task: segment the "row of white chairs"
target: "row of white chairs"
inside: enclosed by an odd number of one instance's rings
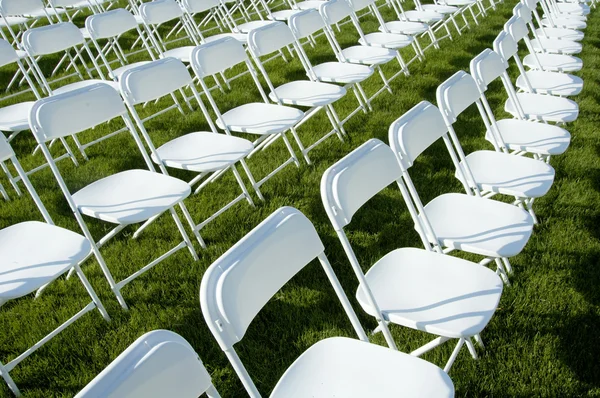
[[[517,94],[506,72],[508,59],[516,54],[517,22],[524,22],[519,9],[493,44],[497,52],[486,50],[471,62],[471,76],[460,71],[438,88],[438,107],[422,102],[390,127],[391,149],[378,140],[371,140],[330,168],[322,179],[323,202],[361,286],[356,297],[367,313],[375,316],[390,348],[397,348],[386,325],[390,322],[435,334],[435,340],[411,353],[416,357],[451,339],[459,340],[445,367],[447,372],[464,344],[476,358],[473,340],[483,344],[479,335],[493,314],[511,269],[508,258],[521,252],[534,226],[533,199],[547,192],[555,175],[548,163],[550,155],[563,153],[569,142],[568,131],[556,126],[524,119],[546,120],[540,114],[523,111],[525,97],[535,104],[553,97],[533,92]],[[140,150],[149,169],[154,171],[153,161],[165,175],[167,166],[207,173],[235,170],[235,164],[253,151],[252,144],[215,130],[185,65],[171,57],[125,70],[118,82],[122,96],[102,81],[37,101],[30,110],[31,129],[86,237],[55,227],[6,140],[2,142],[2,161],[11,160],[48,223],[21,223],[3,230],[2,251],[14,256],[14,248],[31,242],[8,237],[52,235],[64,243],[53,242],[36,253],[22,251],[33,258],[15,259],[11,264],[39,264],[44,254],[58,260],[53,268],[16,266],[7,274],[30,283],[7,283],[2,302],[38,291],[68,270],[76,271],[93,300],[88,306],[25,353],[6,365],[0,364],[0,372],[15,393],[19,391],[7,372],[82,315],[98,307],[105,319],[109,318],[78,265],[93,252],[123,306],[120,288],[170,254],[187,246],[195,257],[195,252],[174,210],[191,192],[188,184],[167,176],[142,170],[125,171],[102,179],[71,195],[46,144],[120,117]],[[274,214],[210,267],[203,280],[200,301],[208,324],[251,396],[260,396],[232,347],[242,337],[251,320],[274,293],[310,261],[318,256],[360,339],[369,341],[323,254],[323,247],[310,222],[295,209],[284,208]],[[338,338],[316,344],[287,371],[274,391],[273,396],[305,396],[315,393],[361,396],[373,394],[453,395],[452,382],[440,369],[412,357],[348,339]],[[145,335],[83,391],[101,397],[117,387],[118,395],[143,394],[181,384],[190,388],[190,396],[207,391],[209,396],[218,396],[196,354],[179,336],[163,331]],[[365,275],[343,230],[354,214],[367,200],[392,182],[397,182],[426,249],[400,249],[384,257]],[[184,239],[179,245],[122,282],[115,283],[98,249],[127,225],[143,222],[141,230],[166,210],[171,212]],[[169,95],[175,96],[180,89],[189,88],[212,128],[211,132],[189,134],[156,149],[135,106]],[[468,195],[446,194],[423,206],[407,171],[421,152],[442,137]],[[204,80],[236,64],[245,62],[254,78],[253,67],[239,41],[226,37],[193,49],[189,62],[217,116],[216,124],[228,133],[227,112],[221,115]],[[475,103],[489,131],[486,137],[498,151],[480,151],[465,157],[453,126],[460,113]],[[517,119],[496,121],[484,97],[488,83],[501,77]],[[241,146],[236,158],[219,159],[219,168],[206,168],[190,144],[207,143],[202,149],[212,149],[235,142]],[[290,28],[275,22],[249,32],[250,53],[275,49],[262,46],[261,36],[284,38]],[[96,243],[88,232],[82,215],[94,217],[118,225],[106,236]],[[463,250],[485,256],[481,264],[496,262],[497,272],[445,255],[453,250]],[[309,10],[291,17],[292,32],[309,26],[304,21],[317,21],[317,12]],[[431,289],[417,288],[407,304],[397,292],[437,282],[438,297],[431,296]],[[539,134],[526,141],[506,142],[504,131]],[[189,374],[177,369],[178,358],[189,358],[189,370],[200,375],[192,384]],[[486,199],[496,194],[514,195],[517,207]],[[433,282],[422,276],[423,262],[442,276]],[[149,376],[166,363],[170,363],[165,382]],[[440,309],[430,304],[445,301],[443,295],[462,298]],[[298,253],[297,261],[281,269],[282,254],[288,259],[290,252]],[[408,376],[403,384],[395,381],[399,369],[407,369]],[[380,363],[365,374],[364,360]],[[351,376],[352,383],[338,377],[340,372]],[[106,187],[120,194],[106,198]],[[381,375],[391,372],[385,379],[395,382],[379,383]],[[230,205],[250,195],[242,188],[243,193]],[[507,175],[519,184],[504,184]],[[242,122],[256,112],[245,112]],[[325,382],[332,390],[319,390]],[[535,159],[517,155],[532,153]],[[396,311],[407,306],[415,311]],[[561,104],[571,104],[564,98],[559,98]],[[396,262],[407,265],[399,270]],[[148,155],[142,141],[151,149]],[[32,275],[43,268],[43,275]],[[568,122],[565,118],[551,121]]]

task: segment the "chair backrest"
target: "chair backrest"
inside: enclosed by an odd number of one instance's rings
[[[10,43],[9,44],[6,40],[0,39],[0,67],[1,67],[17,62],[19,58],[16,52]]]
[[[504,30],[508,32],[517,43],[524,38],[528,36],[529,31],[525,21],[521,18],[515,15],[506,22],[504,26]]]
[[[295,37],[299,39],[309,36],[320,30],[325,28],[325,23],[319,12],[315,9],[309,9],[291,15],[288,20],[288,25]]]
[[[260,57],[274,52],[294,43],[294,36],[288,26],[282,22],[274,22],[267,25],[251,30],[248,34],[248,47],[255,56]]]
[[[174,0],[154,0],[154,1],[140,5],[139,10],[139,14],[147,25],[157,25],[179,18],[183,17],[183,11],[180,5]]]
[[[84,43],[84,39],[83,35],[77,26],[70,22],[66,22],[30,29],[23,33],[22,41],[23,47],[31,56],[45,55],[52,54],[70,49]]]
[[[366,8],[375,3],[376,0],[347,0],[348,2],[351,6],[355,13]]]
[[[139,66],[128,70],[123,73],[119,80],[119,84],[121,92],[130,105],[134,105],[151,101],[160,98],[188,85],[193,84],[193,80],[187,68],[180,60],[168,57]]]
[[[422,101],[391,124],[388,132],[390,145],[399,158],[405,170],[412,166],[415,160],[423,151],[448,132],[448,130],[441,113],[437,107],[426,101]]]
[[[238,41],[230,37],[225,37],[197,46],[192,52],[190,62],[195,74],[200,78],[207,77],[226,70],[240,63],[248,61],[248,57],[242,44]]]
[[[332,25],[337,23],[341,21],[351,15],[353,11],[349,3],[345,0],[331,0],[323,2],[319,7],[319,11],[325,21],[327,25]]]
[[[501,58],[499,54],[490,49],[486,49],[470,61],[470,72],[477,84],[481,93],[487,90],[488,85],[493,81],[501,76],[506,72],[507,66],[506,62]]]
[[[314,259],[324,252],[324,247],[312,223],[297,209],[289,207],[281,207],[226,252],[209,267],[202,278],[200,296],[202,311],[206,321],[222,350],[228,350],[242,339],[249,325],[265,304],[295,275]]]
[[[13,16],[30,15],[36,13],[45,8],[41,0],[0,0],[0,12],[4,17]]]
[[[29,120],[31,129],[36,139],[40,143],[74,134],[88,129],[123,115],[127,113],[124,103],[119,93],[110,86],[103,83],[98,83],[93,85],[38,100],[31,109]]]
[[[455,122],[459,114],[461,113],[480,98],[480,92],[476,83],[472,76],[461,70],[456,73],[438,86],[436,93],[437,104],[446,119],[447,123],[451,124]]]
[[[156,396],[168,397],[176,392],[177,397],[188,398],[196,398],[203,394],[212,387],[211,378],[201,360],[188,342],[176,333],[165,330],[156,330],[145,334],[139,338],[114,360],[81,391],[75,396],[79,398],[86,398],[121,397],[138,398]]]
[[[522,3],[518,3],[513,9],[513,15],[523,19],[523,21],[527,24],[528,24],[532,21],[533,17],[531,9],[524,4]]]
[[[181,4],[188,13],[193,14],[203,12],[221,5],[220,0],[181,0]]]
[[[521,0],[521,4],[522,4],[527,7],[530,11],[532,11],[537,8],[538,0]]]
[[[496,38],[493,43],[493,47],[494,51],[498,53],[503,60],[508,63],[508,60],[517,53],[518,49],[517,44],[510,34],[506,31],[502,31]]]
[[[86,27],[92,38],[96,39],[96,40],[116,37],[124,33],[137,28],[138,24],[134,16],[128,11],[124,9],[117,9],[99,14],[95,14],[88,17],[85,22]]]
[[[57,7],[70,7],[82,4],[82,0],[49,0],[49,2],[52,6]],[[94,4],[94,0],[89,0],[88,7],[90,7]]]
[[[402,171],[394,153],[390,147],[378,139],[371,139],[338,161],[325,172],[321,180],[321,194],[325,209],[334,227],[337,232],[350,223],[353,216],[366,202],[386,187],[401,178]]]

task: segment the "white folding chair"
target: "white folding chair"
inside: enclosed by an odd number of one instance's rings
[[[47,285],[72,270],[76,273],[92,300],[82,309],[28,349],[7,363],[0,362],[0,374],[10,389],[16,396],[20,396],[20,391],[9,373],[21,362],[85,314],[97,308],[106,321],[110,320],[109,316],[79,265],[90,255],[92,244],[86,237],[69,230],[56,226],[26,175],[8,142],[0,134],[0,163],[10,160],[16,169],[20,179],[26,187],[43,217],[45,222],[27,221],[12,225],[0,230],[0,306],[11,300],[21,298],[37,291],[36,298]]]
[[[519,4],[513,8],[514,14],[519,16],[526,20],[532,32],[536,37],[555,38],[577,41],[581,41],[584,37],[584,33],[578,30],[561,28],[547,27],[538,24],[538,28],[535,26],[533,21],[535,16],[536,23],[538,22],[537,11],[535,9],[537,4],[537,0],[522,0]],[[517,8],[520,4],[521,7]]]
[[[526,119],[537,120],[562,124],[571,122],[577,119],[579,112],[578,104],[570,99],[548,95],[526,92],[521,92],[517,93],[514,88],[512,81],[504,79],[504,87],[509,95],[509,97],[505,104],[505,110],[513,116]],[[502,31],[493,42],[494,51],[498,53],[508,68],[508,60],[516,54],[518,50],[517,44],[508,32]]]
[[[154,172],[154,168],[137,133],[119,93],[106,84],[98,84],[40,100],[33,107],[30,118],[31,129],[62,191],[84,234],[91,242],[93,251],[112,290],[123,308],[128,308],[120,290],[128,283],[178,251],[187,247],[194,260],[198,258],[191,242],[174,208],[177,204],[184,209],[183,200],[190,195],[190,188],[188,184],[180,180]],[[54,139],[86,130],[114,119],[122,119],[140,151],[149,170],[135,169],[120,172],[100,179],[84,187],[72,194],[48,150],[46,142]],[[173,218],[182,237],[183,241],[120,282],[115,281],[99,250],[103,246],[120,232],[130,225],[142,223],[140,229],[143,230],[165,212],[169,212]],[[115,225],[104,237],[97,241],[92,238],[84,219],[84,215]],[[140,232],[136,232],[132,237],[136,238]]]
[[[460,114],[475,103],[486,128],[490,128],[490,123],[480,98],[479,90],[475,81],[469,74],[463,71],[459,71],[438,86],[436,95],[437,99],[437,104],[443,116],[455,153],[451,156],[457,169],[456,176],[462,183],[468,193],[489,198],[497,194],[509,195],[515,198],[514,204],[520,207],[526,207],[536,223],[538,222],[532,207],[534,199],[544,196],[550,189],[554,181],[555,171],[549,164],[530,158],[508,154],[501,134],[495,134],[496,141],[494,147],[495,151],[485,150],[478,150],[465,155],[454,128]]]
[[[106,397],[149,398],[158,398],[172,396],[183,398],[197,398],[205,394],[210,398],[220,398],[208,372],[198,355],[189,343],[182,336],[167,330],[154,330],[141,336],[135,341],[77,394],[75,398],[102,398]]]
[[[588,25],[585,21],[585,17],[579,18],[566,14],[556,12],[550,9],[544,1],[536,0],[533,9],[537,8],[537,4],[541,5],[544,14],[541,18],[537,18],[540,25],[546,27],[563,28],[581,30],[585,29]]]
[[[531,153],[545,159],[548,163],[551,155],[558,155],[564,153],[570,144],[571,136],[569,132],[561,127],[545,123],[527,120],[519,116],[517,118],[497,120],[485,95],[488,85],[499,78],[510,83],[505,64],[498,54],[487,48],[470,62],[470,72],[477,83],[485,113],[491,123],[486,132],[486,139],[491,143],[511,151],[515,154],[520,155]],[[501,137],[500,141],[495,137]]]
[[[533,228],[533,219],[527,211],[512,205],[467,194],[449,193],[438,196],[424,206],[408,172],[419,155],[426,149],[441,138],[451,154],[452,143],[448,135],[448,131],[440,110],[424,100],[391,124],[389,131],[389,140],[402,170],[402,183],[399,187],[425,248],[445,253],[455,250],[460,250],[486,257],[479,264],[484,265],[495,260],[498,272],[505,282],[509,284],[507,274],[512,270],[508,258],[520,253],[530,238]]]
[[[259,81],[255,71],[241,43],[230,37],[225,37],[199,46],[192,52],[191,66],[216,116],[216,125],[230,135],[234,132],[258,135],[260,137],[252,144],[256,147],[251,155],[261,148],[259,145],[273,138],[281,137],[289,153],[290,157],[266,176],[257,182],[253,182],[253,187],[262,201],[264,198],[260,192],[259,187],[289,164],[293,163],[299,167],[300,163],[286,135],[287,131],[291,131],[295,135],[295,127],[304,117],[304,112],[298,109],[278,104],[271,104]],[[216,79],[216,75],[222,73],[238,64],[244,64],[253,80],[264,102],[254,102],[241,105],[222,113],[217,105],[205,80],[212,76]],[[248,175],[252,174],[247,170]]]
[[[236,26],[235,21],[231,21],[229,13],[224,10],[225,8],[220,0],[180,0],[182,8],[189,16],[190,25],[195,28],[199,38],[202,43],[213,41],[223,37],[231,37],[245,44],[247,40],[247,33],[236,32]],[[196,22],[194,16],[204,13],[208,13],[207,17],[211,17],[219,26],[221,33],[209,36],[205,36],[200,26],[204,19],[200,23]],[[231,32],[227,33],[223,33],[223,26]]]
[[[335,134],[341,141],[346,133],[333,104],[346,95],[346,89],[337,85],[315,81],[297,80],[275,87],[261,61],[261,57],[265,57],[289,46],[297,47],[293,33],[287,25],[282,22],[275,21],[267,25],[250,31],[248,35],[248,48],[270,91],[269,95],[270,101],[283,105],[301,106],[309,108],[302,120],[295,127],[296,129],[322,109],[324,110],[332,126],[332,130],[325,134],[314,143],[305,147],[294,129],[292,133],[307,163],[312,164],[307,152],[313,149],[327,138]],[[305,72],[310,73],[305,63],[301,62]]]
[[[210,330],[229,360],[251,398],[262,397],[236,352],[235,345],[240,342],[251,323],[264,305],[295,275],[311,262],[317,258],[361,341],[343,337],[333,337],[319,341],[302,354],[287,370],[279,380],[270,397],[298,398],[303,397],[376,397],[391,396],[414,397],[450,397],[455,394],[451,379],[439,368],[423,360],[370,343],[339,282],[324,252],[324,247],[313,225],[300,211],[290,207],[281,207],[243,238],[212,264],[204,274],[200,289],[200,301],[203,314]]]
[[[462,346],[466,344],[473,357],[478,358],[471,337],[481,342],[479,335],[489,322],[498,305],[503,287],[502,280],[491,270],[468,261],[422,249],[404,248],[393,250],[374,263],[365,275],[360,263],[344,230],[361,207],[375,195],[394,182],[400,183],[402,172],[392,149],[379,140],[371,139],[327,169],[321,180],[321,195],[325,209],[343,247],[359,283],[356,296],[363,310],[376,318],[378,325],[377,332],[382,332],[390,348],[397,349],[387,324],[392,323],[437,335],[436,339],[412,352],[411,355],[419,356],[451,339],[458,338],[458,344],[443,370],[449,371]]]
[[[121,91],[131,115],[151,152],[151,157],[165,175],[169,175],[166,167],[192,171],[197,175],[188,183],[191,187],[198,184],[195,194],[226,172],[231,170],[241,190],[238,196],[205,220],[199,223],[194,222],[188,212],[184,213],[201,246],[206,247],[204,240],[200,237],[200,230],[210,222],[240,201],[245,199],[252,206],[255,206],[236,167],[236,163],[241,163],[253,186],[257,185],[244,160],[254,148],[249,140],[218,133],[193,83],[192,77],[183,63],[175,58],[166,58],[126,71],[121,77],[120,83]],[[136,109],[136,105],[156,100],[169,95],[174,96],[175,92],[188,86],[192,91],[193,95],[210,127],[210,132],[195,132],[186,134],[164,143],[157,149],[144,124],[148,118],[143,119]]]

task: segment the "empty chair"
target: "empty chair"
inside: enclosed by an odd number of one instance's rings
[[[186,212],[183,200],[190,195],[190,186],[183,181],[155,172],[152,162],[146,152],[134,126],[127,114],[127,110],[118,92],[106,84],[97,84],[43,99],[36,102],[30,114],[31,130],[54,175],[67,202],[86,238],[90,241],[93,252],[113,292],[123,308],[128,308],[120,291],[124,286],[156,265],[182,249],[188,248],[194,260],[198,259],[194,248],[174,208],[177,204]],[[53,139],[80,132],[114,119],[122,119],[140,151],[149,170],[131,169],[107,176],[85,186],[72,194],[50,154],[45,143]],[[155,220],[162,214],[168,212],[172,216],[183,240],[163,254],[120,282],[115,281],[99,250],[105,244],[130,225],[141,223],[142,230]],[[113,225],[112,229],[98,241],[93,240],[83,216],[91,217]],[[136,232],[133,236],[137,237],[140,233]]]
[[[537,0],[520,0],[522,1],[513,8],[513,13],[523,18],[527,23],[535,37],[551,38],[580,41],[584,38],[584,32],[572,29],[547,27],[540,25],[537,29],[534,23],[534,16],[538,15],[535,9]],[[537,16],[536,18],[535,17],[537,23]]]
[[[532,19],[530,10],[526,8],[523,4],[518,4],[513,11],[515,15],[508,20],[507,24],[513,24],[519,20],[522,20],[523,27],[518,39],[514,39],[518,41],[523,37],[529,44],[528,48],[534,52],[539,53],[564,54],[570,55],[580,53],[582,49],[582,43],[564,38],[556,38],[534,35],[534,38],[530,40],[528,36],[529,32],[527,23],[530,23]]]
[[[50,283],[72,270],[76,273],[92,300],[89,304],[13,360],[7,363],[0,362],[0,373],[7,385],[15,395],[19,396],[20,392],[10,373],[18,364],[85,314],[97,308],[106,321],[110,317],[79,266],[90,256],[92,246],[90,241],[85,237],[69,230],[56,226],[22,168],[9,144],[4,137],[0,135],[0,162],[11,161],[23,183],[33,199],[45,222],[27,221],[12,225],[0,230],[0,306],[11,300],[21,298],[37,291],[36,296]],[[24,324],[26,319],[20,319]]]
[[[507,283],[506,273],[511,270],[508,258],[520,253],[531,236],[534,223],[530,213],[516,206],[471,195],[454,193],[443,194],[423,205],[408,172],[419,155],[432,144],[441,138],[449,149],[453,145],[448,135],[448,129],[438,108],[424,100],[407,112],[390,126],[389,135],[390,144],[399,161],[402,172],[401,192],[415,224],[415,228],[426,248],[446,253],[457,249],[486,257],[479,264],[486,264],[494,260],[498,271]]]
[[[210,375],[198,355],[187,341],[176,333],[166,330],[154,330],[141,336],[135,341],[77,394],[75,398],[93,398],[114,397],[141,398],[166,397],[174,394],[178,397],[185,398],[196,398],[205,394],[210,398],[221,398],[212,383]]]
[[[513,93],[514,88],[510,79],[505,82],[505,89],[509,95],[509,97],[505,104],[505,110],[513,116],[527,119],[544,121],[545,122],[563,123],[571,122],[577,119],[579,112],[579,108],[576,102],[566,98],[527,92]],[[504,61],[508,64],[508,60],[518,51],[517,45],[510,34],[508,32],[502,31],[493,42],[494,51],[498,53]]]
[[[378,323],[378,331],[382,331],[389,347],[397,348],[386,323],[392,323],[440,336],[430,343],[413,351],[411,355],[419,356],[451,339],[458,339],[458,344],[443,370],[449,371],[461,347],[466,344],[473,357],[477,357],[471,338],[481,340],[479,336],[496,310],[503,288],[503,282],[492,270],[464,260],[422,249],[404,248],[393,250],[373,264],[363,264],[369,268],[366,276],[344,230],[358,210],[368,201],[387,186],[401,179],[402,172],[392,149],[377,139],[371,139],[330,167],[321,178],[321,197],[327,213],[359,282],[356,297],[364,311],[375,317]],[[371,220],[375,226],[378,220]]]
[[[478,150],[465,155],[456,133],[454,126],[460,114],[475,103],[486,127],[491,125],[483,109],[478,88],[474,78],[464,71],[459,71],[437,87],[437,102],[447,127],[449,136],[455,149],[455,154],[451,156],[457,169],[456,176],[462,183],[469,194],[472,190],[477,196],[482,195],[488,198],[496,194],[502,194],[516,197],[515,204],[521,206],[526,205],[535,222],[537,220],[532,208],[533,200],[546,194],[551,187],[554,180],[555,171],[549,164],[525,157],[513,156],[505,152],[506,144],[494,144],[495,151],[485,150]],[[501,142],[501,135],[494,135]]]
[[[470,64],[470,72],[477,84],[481,95],[481,101],[490,124],[487,128],[486,139],[493,144],[509,150],[516,154],[531,153],[539,156],[549,161],[549,156],[563,154],[570,144],[571,134],[562,127],[541,122],[526,120],[519,115],[515,118],[509,118],[497,120],[486,98],[485,93],[489,84],[499,78],[503,81],[514,99],[515,94],[508,75],[506,64],[499,55],[490,49],[486,49],[472,60]]]
[[[295,275],[311,262],[317,258],[361,341],[344,337],[333,337],[322,340],[313,345],[294,361],[279,380],[270,397],[298,398],[303,397],[372,397],[392,396],[415,397],[447,397],[455,395],[451,379],[439,368],[423,360],[386,348],[368,343],[368,339],[325,255],[323,245],[313,225],[300,211],[290,207],[284,207],[279,209],[251,231],[210,266],[203,276],[200,291],[200,301],[204,318],[220,347],[225,353],[250,396],[256,398],[261,395],[237,354],[235,347],[243,338],[252,321],[264,305]]]

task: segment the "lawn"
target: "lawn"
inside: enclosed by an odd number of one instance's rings
[[[358,285],[321,203],[319,188],[322,173],[332,164],[371,137],[387,141],[388,125],[421,100],[435,101],[436,86],[458,70],[468,70],[469,60],[490,45],[510,15],[515,1],[507,1],[461,36],[443,41],[441,50],[428,49],[425,62],[410,65],[411,77],[401,76],[392,83],[393,95],[385,92],[373,102],[373,112],[360,113],[344,126],[350,137],[343,143],[333,136],[310,153],[314,165],[289,166],[262,187],[265,203],[255,197],[256,209],[243,201],[201,230],[209,248],[198,249],[200,260],[195,263],[184,249],[123,289],[130,311],[121,310],[96,261],[89,260],[83,268],[113,319],[106,323],[97,311],[88,314],[10,372],[26,397],[73,396],[141,334],[156,329],[169,329],[182,335],[192,344],[208,368],[222,397],[245,396],[244,389],[208,330],[200,310],[198,292],[202,275],[209,264],[280,206],[295,206],[313,221],[325,245],[326,252],[364,327],[371,331],[377,324],[359,308],[353,295]],[[577,98],[580,108],[579,120],[567,126],[573,140],[567,152],[550,160],[557,174],[551,191],[534,205],[540,222],[524,251],[513,260],[512,286],[505,288],[497,313],[482,334],[486,347],[476,362],[463,349],[450,373],[458,396],[600,396],[600,204],[600,138],[596,132],[600,117],[600,14],[592,10],[583,44],[584,69],[577,74],[585,80],[584,90]],[[278,293],[255,319],[237,350],[260,391],[266,396],[292,361],[316,341],[331,336],[356,336],[317,262],[313,262]],[[61,278],[48,287],[37,301],[30,296],[4,304],[0,311],[0,358],[5,364],[88,303],[88,297],[78,280]],[[395,247],[422,246],[398,189],[390,186],[356,214],[348,234],[364,269]],[[131,239],[134,229],[128,229],[101,250],[116,279],[123,279],[180,240],[175,227],[169,217],[162,217],[137,239]],[[121,134],[89,149],[89,162],[79,157],[79,168],[66,159],[58,164],[72,192],[101,177],[126,169],[146,167],[130,136]],[[445,147],[440,142],[422,155],[410,173],[424,202],[442,193],[462,191]],[[209,130],[199,109],[182,116],[174,110],[147,123],[156,145],[188,132]],[[195,219],[203,219],[239,193],[234,180],[229,174],[185,201]],[[77,231],[77,225],[49,169],[34,174],[31,180],[57,224]],[[1,181],[14,199],[0,205],[0,229],[23,220],[42,219],[28,195],[17,199],[3,175]],[[466,152],[492,147],[484,138],[483,126],[475,109],[470,109],[458,122],[456,130]],[[261,98],[248,75],[233,82],[232,91],[215,95],[222,110]],[[283,143],[278,142],[248,161],[256,177],[262,177],[287,156]],[[287,63],[279,58],[265,65],[276,85],[305,76],[297,57]],[[35,145],[30,133],[24,132],[13,141],[15,151],[27,170],[41,163],[41,155],[31,155]],[[410,351],[429,341],[432,336],[399,327],[391,327],[400,351]],[[300,128],[300,136],[310,144],[330,128],[325,115],[320,115]],[[454,345],[447,344],[423,356],[427,360],[443,367]],[[315,64],[334,57],[320,36],[317,48],[308,51]],[[489,98],[500,116],[505,96],[500,84],[491,85]],[[339,37],[344,47],[358,39],[350,25],[343,26]],[[96,239],[108,231],[110,226],[87,219]],[[353,96],[335,107],[344,116],[355,104]],[[86,141],[115,127],[105,125],[83,135]],[[366,32],[376,31],[376,20],[369,16],[361,21]],[[375,75],[364,87],[372,93],[382,84]],[[189,180],[192,174],[174,171],[172,175]],[[11,396],[4,383],[0,383],[0,396]],[[372,342],[385,345],[382,335],[373,335]],[[10,69],[1,71],[1,81],[8,82]],[[386,7],[381,10],[389,21],[395,15]],[[394,64],[388,73],[399,69]]]

